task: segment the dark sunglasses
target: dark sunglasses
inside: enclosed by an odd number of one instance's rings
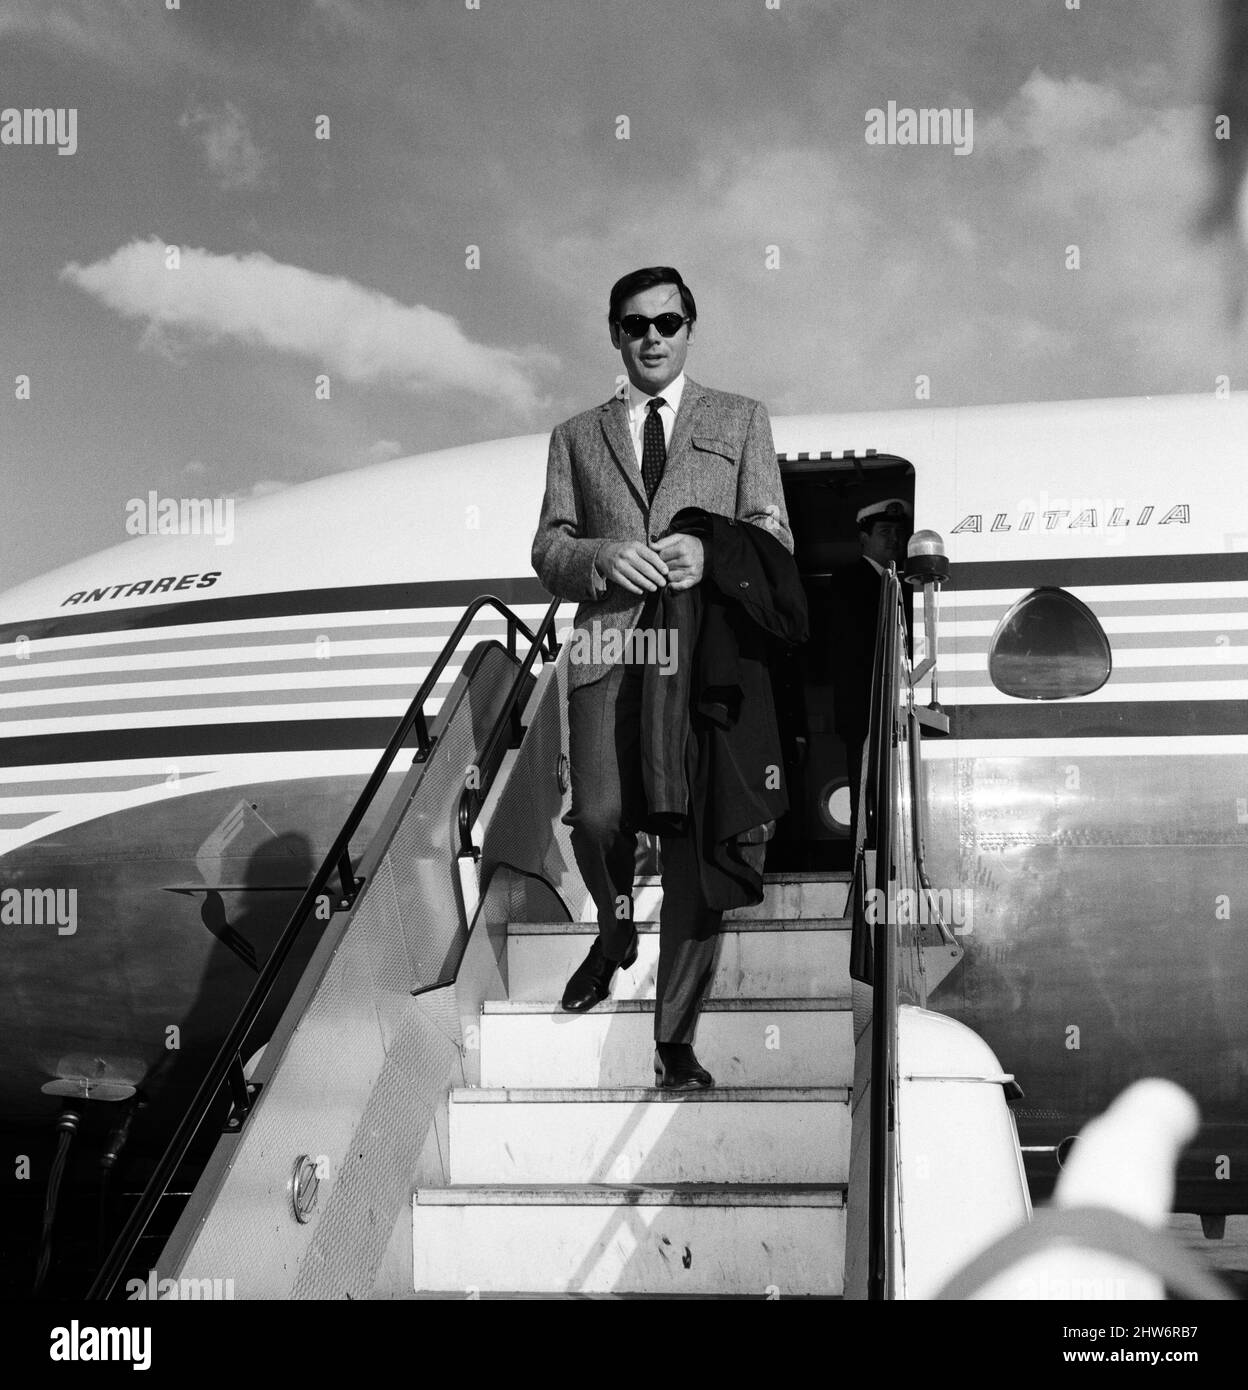
[[[691,321],[676,312],[667,312],[652,319],[638,314],[628,314],[618,321],[618,325],[629,339],[637,339],[646,335],[651,325],[655,326],[662,337],[670,338],[685,324]]]

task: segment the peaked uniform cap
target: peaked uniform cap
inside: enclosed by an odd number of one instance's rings
[[[870,503],[861,508],[856,515],[857,524],[870,523],[881,517],[892,519],[904,519],[909,522],[912,518],[912,508],[905,500],[898,498],[890,498]]]

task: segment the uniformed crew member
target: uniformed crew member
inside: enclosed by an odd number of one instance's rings
[[[869,731],[871,686],[882,577],[891,562],[900,573],[904,568],[912,515],[910,504],[897,497],[869,503],[857,512],[856,519],[862,555],[838,575],[833,587],[834,638],[832,650],[835,731],[845,744],[852,805],[851,845],[856,845],[860,779],[864,763],[864,745]],[[905,589],[907,622],[910,616],[911,593]]]

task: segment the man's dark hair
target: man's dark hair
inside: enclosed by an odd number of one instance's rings
[[[697,318],[696,306],[693,295],[676,269],[669,266],[655,266],[636,270],[622,277],[613,285],[610,294],[608,319],[610,325],[616,325],[623,303],[636,294],[661,284],[674,284],[679,290],[684,315],[692,322]]]

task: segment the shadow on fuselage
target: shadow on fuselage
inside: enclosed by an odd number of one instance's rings
[[[0,1196],[0,1296],[22,1298],[31,1293],[47,1179],[55,1150],[56,1118],[68,1107],[81,1117],[62,1185],[53,1241],[54,1261],[44,1296],[79,1297],[175,1129],[318,865],[312,841],[303,832],[285,832],[250,841],[246,859],[231,855],[208,867],[214,883],[205,882],[205,860],[189,854],[112,866],[92,877],[83,896],[76,936],[29,941],[22,969],[9,960],[8,984],[38,980],[46,986],[25,1001],[34,1025],[24,1039],[8,1028],[8,1090],[22,1077],[26,1088],[0,1119],[0,1140],[8,1154]],[[300,935],[241,1051],[245,1062],[270,1035],[316,944],[322,923],[313,917]],[[229,1099],[218,1097],[170,1191],[185,1193],[223,1128]],[[138,1254],[153,1261],[182,1204],[174,1197],[158,1213]],[[90,1098],[92,1076],[117,1078],[123,1069],[136,1088],[132,1097],[107,1101]],[[51,883],[50,854],[23,855],[26,878]],[[129,1118],[127,1139],[105,1183],[100,1162]],[[100,931],[100,903],[111,904],[108,922],[130,926],[123,933]],[[214,796],[199,810],[212,816],[218,799]],[[61,857],[74,852],[63,842],[54,847]],[[49,1008],[37,1009],[37,997],[46,997]]]

